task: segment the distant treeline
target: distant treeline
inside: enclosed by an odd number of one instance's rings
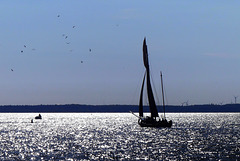
[[[0,112],[5,113],[12,112],[12,113],[16,112],[17,113],[21,112],[22,113],[35,112],[39,113],[46,112],[52,113],[57,112],[55,113],[72,112],[103,112],[127,112],[131,111],[134,112],[138,112],[138,106],[136,105],[89,105],[71,104],[67,104],[65,105],[6,105],[0,106]],[[240,104],[234,104],[218,105],[214,105],[210,104],[212,105],[202,105],[180,106],[166,106],[166,112],[178,112],[176,113],[185,112],[240,112]],[[144,107],[144,112],[149,112],[149,108],[148,107]],[[162,106],[159,106],[158,109],[159,112],[162,112],[163,110]]]

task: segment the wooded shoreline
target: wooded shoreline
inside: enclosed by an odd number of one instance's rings
[[[65,104],[63,105],[4,105],[0,106],[0,112],[3,113],[15,113],[42,112],[58,113],[69,112],[79,113],[84,112],[100,112],[98,113],[105,112],[127,112],[131,111],[134,112],[138,112],[138,105],[93,105],[71,104]],[[166,112],[175,112],[179,113],[190,112],[240,112],[240,104],[231,104],[221,105],[207,104],[205,105],[196,105],[182,106],[170,105],[166,106]],[[149,110],[145,105],[143,109],[145,113],[150,111]],[[163,111],[162,106],[158,106],[158,109],[159,113]]]

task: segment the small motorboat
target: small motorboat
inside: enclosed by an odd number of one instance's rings
[[[39,115],[34,118],[36,119],[42,119],[42,117],[39,113]]]

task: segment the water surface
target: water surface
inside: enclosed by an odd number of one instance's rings
[[[142,128],[137,123],[137,118],[129,113],[42,113],[43,120],[34,120],[33,124],[30,120],[39,114],[30,113],[0,113],[0,160],[95,160],[208,160],[212,159],[215,160],[219,159],[226,160],[240,160],[240,113],[179,113],[181,114],[171,113],[167,114],[168,118],[174,121],[172,128]]]

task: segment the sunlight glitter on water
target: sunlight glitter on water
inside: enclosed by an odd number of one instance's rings
[[[29,122],[38,114],[26,113],[1,113],[0,120],[1,125],[0,130],[0,160],[65,160],[69,159],[78,160],[184,160],[205,160],[214,159],[233,160],[240,159],[240,117],[240,113],[228,113],[224,114],[216,113],[183,113],[177,114],[173,113],[167,114],[168,118],[173,120],[173,128],[142,128],[137,123],[137,118],[131,114],[125,113],[42,113],[43,120],[34,120],[34,123]]]

